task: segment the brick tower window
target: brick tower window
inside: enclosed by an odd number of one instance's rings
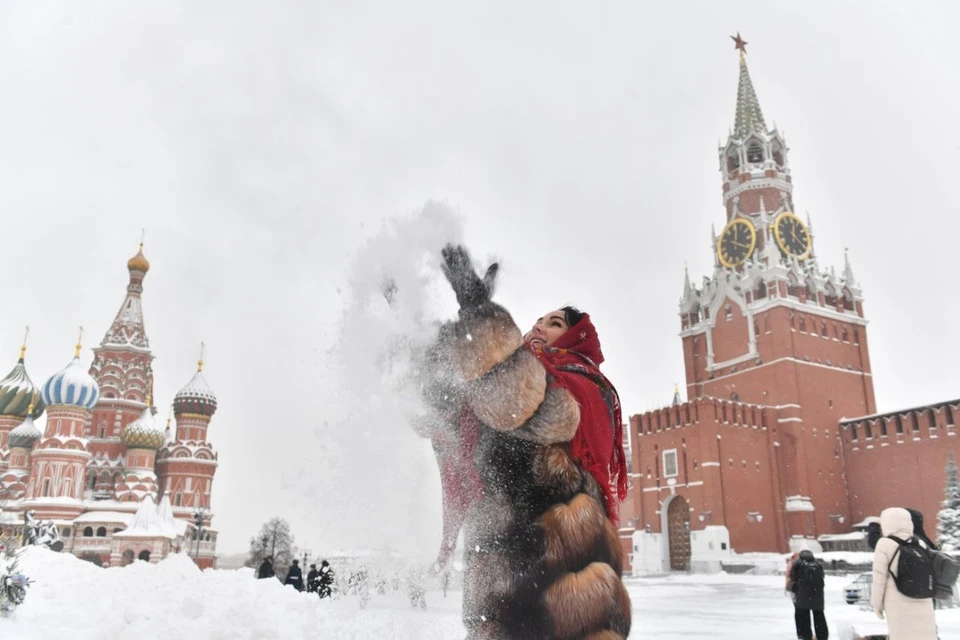
[[[747,153],[747,161],[750,163],[761,163],[764,159],[764,154],[762,146],[759,142],[753,142],[748,146]]]
[[[679,475],[677,452],[677,449],[671,449],[663,452],[663,461],[664,477],[670,478],[671,477],[675,477]]]

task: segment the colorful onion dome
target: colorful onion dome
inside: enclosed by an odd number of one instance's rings
[[[33,444],[41,437],[41,433],[34,423],[34,419],[31,414],[34,406],[30,405],[25,420],[8,434],[8,448],[18,447],[28,449],[32,448]]]
[[[139,249],[136,255],[129,259],[127,265],[129,271],[139,271],[145,273],[149,271],[150,265],[148,261],[143,254],[143,243],[141,242]]]
[[[78,341],[76,346],[74,358],[65,368],[51,377],[44,385],[42,389],[42,399],[48,406],[55,405],[68,405],[81,407],[90,410],[96,405],[100,393],[98,384],[88,373],[81,363],[79,357],[81,345]]]
[[[202,374],[203,358],[198,363],[198,369],[193,378],[174,396],[174,412],[178,415],[186,413],[191,414],[197,414],[210,417],[215,413],[217,406],[217,400],[215,395],[208,385]]]
[[[121,439],[125,447],[130,448],[157,450],[164,445],[164,433],[155,428],[152,410],[148,399],[147,405],[139,418],[128,424],[122,435]]]
[[[41,398],[41,391],[32,381],[26,371],[24,363],[25,345],[21,350],[20,358],[17,363],[7,376],[0,381],[0,415],[7,416],[25,417],[29,414],[35,418],[39,417],[44,409],[44,402]],[[32,412],[27,410],[32,406]]]

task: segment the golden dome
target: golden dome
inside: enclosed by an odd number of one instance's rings
[[[132,271],[136,270],[145,273],[149,270],[150,264],[143,254],[143,244],[141,243],[137,254],[130,259],[127,264],[128,270]]]

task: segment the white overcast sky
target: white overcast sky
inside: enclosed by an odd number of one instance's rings
[[[223,553],[242,550],[262,521],[278,513],[290,517],[299,541],[320,548],[310,531],[323,500],[303,501],[280,477],[292,450],[310,452],[312,427],[324,418],[323,353],[334,338],[349,259],[385,218],[408,215],[430,198],[447,201],[464,215],[466,240],[478,258],[499,257],[503,266],[499,298],[525,326],[545,311],[572,302],[593,313],[607,356],[606,368],[631,415],[667,403],[683,373],[677,306],[686,260],[696,281],[711,270],[710,224],[724,222],[716,148],[733,121],[738,66],[730,35],[740,31],[748,42],[748,63],[767,123],[785,131],[791,154],[797,209],[811,213],[820,262],[840,268],[845,245],[864,291],[878,407],[883,410],[958,397],[956,322],[960,207],[956,188],[960,154],[959,11],[954,3],[584,2],[366,2],[3,2],[0,7],[0,294],[5,302],[0,327],[0,364],[14,365],[24,324],[32,326],[27,369],[38,384],[70,360],[78,324],[87,327],[86,347],[101,339],[125,293],[126,265],[145,226],[151,271],[145,280],[144,307],[154,354],[157,403],[165,405],[193,373],[201,339],[207,343],[207,378],[221,400],[209,436],[221,455],[213,496]]]

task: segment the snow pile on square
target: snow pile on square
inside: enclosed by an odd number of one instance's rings
[[[20,554],[21,569],[35,579],[26,602],[8,618],[0,619],[0,638],[7,640],[38,640],[70,638],[74,640],[150,640],[209,639],[214,640],[323,638],[354,639],[398,638],[443,639],[462,637],[465,633],[459,615],[459,592],[444,600],[433,598],[433,604],[443,603],[447,610],[412,611],[405,596],[375,598],[371,609],[361,612],[356,598],[320,601],[315,594],[299,593],[275,580],[255,580],[251,568],[232,571],[206,570],[201,572],[186,554],[172,554],[156,565],[138,561],[128,567],[103,569],[70,555],[33,547]]]

